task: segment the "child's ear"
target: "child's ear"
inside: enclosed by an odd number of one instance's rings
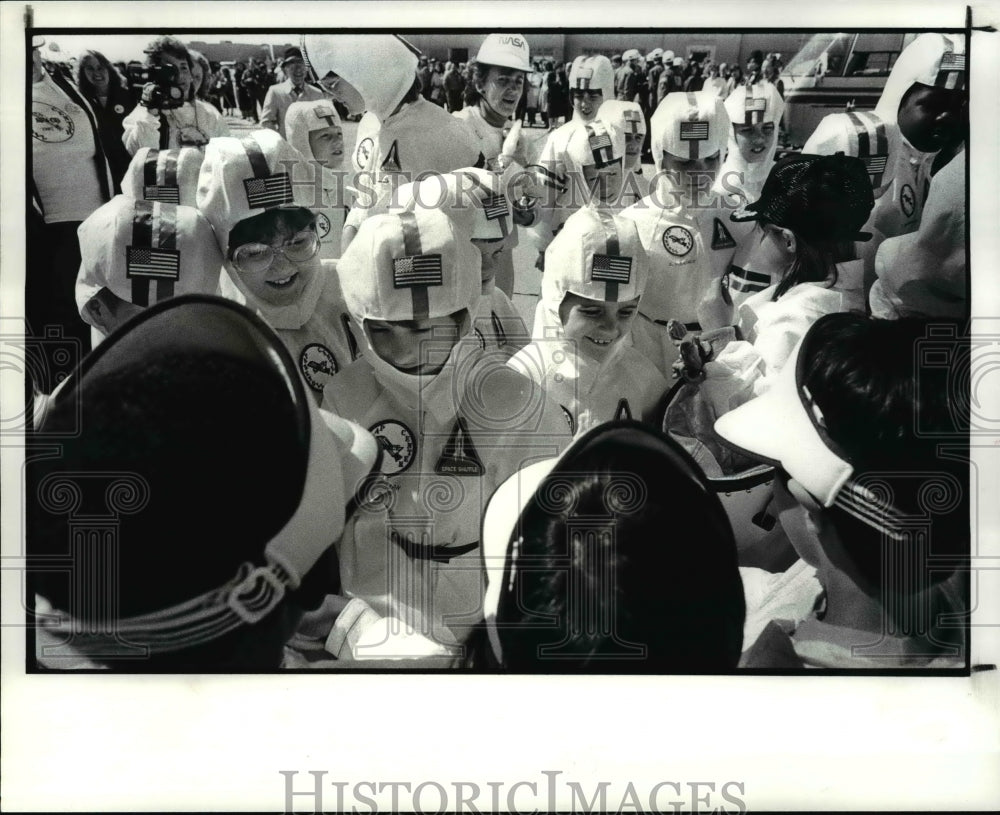
[[[794,232],[786,228],[780,228],[781,240],[789,254],[795,254],[797,246],[797,238]]]
[[[85,313],[83,316],[86,322],[99,330],[106,335],[110,333],[108,327],[108,320],[110,315],[107,313],[98,296],[94,296],[85,304],[84,309]]]

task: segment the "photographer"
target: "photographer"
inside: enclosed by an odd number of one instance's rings
[[[125,118],[123,141],[126,149],[133,155],[142,147],[165,149],[187,146],[203,147],[212,137],[229,135],[228,127],[215,107],[199,99],[188,101],[191,83],[192,58],[183,43],[171,36],[160,36],[145,48],[146,58],[143,87],[139,105]]]

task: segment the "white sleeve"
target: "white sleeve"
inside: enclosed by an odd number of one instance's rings
[[[123,130],[122,141],[129,154],[133,155],[140,149],[144,147],[155,149],[159,148],[160,138],[160,121],[159,116],[155,116],[145,107],[137,105],[133,110],[123,121]]]

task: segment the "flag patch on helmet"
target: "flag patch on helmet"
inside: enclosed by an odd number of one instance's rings
[[[493,220],[506,217],[510,214],[506,197],[502,194],[491,194],[483,199],[483,206],[485,215],[488,220]]]
[[[625,122],[628,126],[628,132],[635,134],[639,132],[642,119],[640,111],[630,110],[625,110],[622,115]]]
[[[247,198],[248,206],[252,209],[261,208],[265,209],[292,204],[293,200],[291,181],[288,173],[280,173],[261,178],[248,178],[243,180]]]
[[[632,259],[629,257],[612,255],[594,254],[592,264],[591,277],[592,281],[600,281],[620,283],[630,283]]]
[[[682,122],[680,125],[680,140],[693,141],[707,140],[709,137],[709,122]]]
[[[767,100],[762,97],[748,97],[745,102],[745,111],[750,112],[764,112],[767,108]]]
[[[443,286],[443,271],[442,256],[438,254],[407,256],[393,260],[393,280],[395,288],[411,288],[417,286]]]
[[[589,137],[590,148],[594,153],[602,149],[612,147],[612,141],[609,135],[606,131],[600,130],[602,131],[592,131]]]
[[[966,55],[961,53],[947,52],[942,57],[939,71],[966,71]]]
[[[126,271],[127,278],[134,277],[179,280],[180,251],[171,249],[159,249],[127,246]]]
[[[165,203],[180,204],[179,187],[170,185],[144,185],[143,190],[143,198],[148,201],[157,201]]]

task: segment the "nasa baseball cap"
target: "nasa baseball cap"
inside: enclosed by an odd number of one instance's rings
[[[211,226],[201,213],[193,207],[156,201],[138,200],[119,194],[90,215],[78,228],[82,267],[77,282],[77,299],[81,310],[99,288],[104,287],[123,300],[145,308],[173,296],[192,293],[215,294],[218,290],[223,258],[213,235]]]
[[[251,132],[243,138],[219,137],[211,139],[206,146],[197,189],[197,205],[213,227],[221,252],[227,254],[230,231],[240,222],[275,208],[310,208],[314,192],[310,184],[292,184],[291,168],[303,158],[290,144],[275,131],[262,129]]]
[[[481,293],[481,254],[455,222],[440,210],[416,208],[412,211],[379,214],[366,219],[337,265],[345,302],[359,326],[364,320],[408,321],[440,317],[465,310],[472,315]]]
[[[649,274],[647,258],[634,222],[621,216],[586,205],[570,216],[545,252],[545,273],[542,278],[542,298],[548,309],[557,311],[568,292],[593,300],[612,302],[628,301],[642,296]]]
[[[131,160],[122,183],[122,191],[138,200],[157,201],[188,206],[196,206],[200,170],[204,157],[203,150],[193,147],[184,147],[172,149],[144,148],[139,149]]]
[[[867,241],[872,237],[870,233],[860,231],[868,219],[875,202],[866,165],[861,159],[844,155],[823,156],[795,154],[780,159],[771,169],[758,200],[731,214],[730,219],[737,222],[760,220],[789,229],[807,239],[817,241]]]
[[[531,65],[529,47],[526,39],[521,34],[499,33],[494,33],[487,36],[480,47],[475,60],[481,64],[511,68],[527,72],[532,70]]]

